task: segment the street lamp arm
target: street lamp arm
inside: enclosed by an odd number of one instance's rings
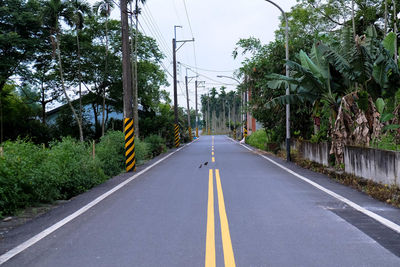
[[[287,17],[286,14],[281,7],[272,1],[268,0],[264,0],[270,3],[279,9],[283,15],[286,23],[288,23]]]

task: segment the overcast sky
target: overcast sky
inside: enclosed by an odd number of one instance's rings
[[[262,0],[147,0],[139,19],[140,26],[138,30],[144,30],[145,34],[156,39],[162,52],[167,56],[163,63],[166,69],[172,74],[172,39],[174,35],[174,25],[182,25],[183,29],[177,29],[177,40],[191,39],[193,34],[195,41],[194,48],[192,43],[187,43],[177,52],[177,61],[193,67],[194,71],[197,62],[198,73],[202,75],[198,79],[206,82],[206,89],[199,89],[199,99],[201,93],[205,93],[209,88],[222,86],[219,82],[230,84],[226,85],[228,91],[233,89],[234,80],[217,78],[217,75],[233,76],[233,71],[240,67],[241,58],[234,60],[232,55],[236,42],[241,38],[255,37],[260,39],[264,44],[274,40],[274,31],[278,29],[280,12],[276,7]],[[179,105],[186,107],[184,79],[186,68],[178,68],[178,78],[181,86],[178,86]],[[285,11],[289,11],[292,6],[296,4],[296,0],[276,0],[275,2]],[[189,86],[190,104],[194,108],[194,81]],[[173,98],[172,77],[168,76],[171,87],[165,88],[170,94],[172,100]],[[117,7],[113,12],[112,17],[120,19],[120,12]],[[186,6],[190,24],[186,15],[184,2]],[[189,76],[196,75],[189,70]],[[206,70],[222,71],[224,72],[212,72]],[[88,0],[92,4],[97,0]],[[119,0],[114,1],[119,4]]]

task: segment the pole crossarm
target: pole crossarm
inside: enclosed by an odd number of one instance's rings
[[[239,80],[233,77],[229,76],[221,75],[217,75],[218,78],[226,78],[231,79],[235,81],[239,84],[241,83]]]
[[[184,44],[189,42],[193,42],[196,40],[194,38],[190,40],[182,40],[178,41],[177,39],[176,43],[182,43],[175,51],[177,52]]]

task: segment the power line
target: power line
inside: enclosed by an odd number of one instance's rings
[[[156,29],[161,37],[161,41],[163,42],[166,47],[170,47],[169,44],[170,43],[167,43],[165,38],[157,24],[156,21],[153,16],[150,10],[150,9],[147,8],[147,6],[145,6],[145,12],[149,15],[150,19],[153,23],[154,24]],[[168,51],[170,51],[169,48]],[[171,51],[170,54],[172,54]]]
[[[158,44],[160,49],[169,61],[171,61],[171,54],[170,54],[168,49],[166,48],[165,47],[162,42],[160,42],[158,38],[156,33],[155,33],[153,28],[151,27],[153,26],[149,26],[149,22],[146,20],[148,19],[143,16],[142,15],[143,20],[142,20],[146,26],[149,31],[151,35],[156,41]]]
[[[190,21],[188,14],[187,8],[185,0],[182,0],[183,2],[186,15],[186,16],[189,26],[192,37],[193,37],[193,33]]]
[[[195,74],[201,76],[210,80],[217,83],[223,85],[230,86],[233,84],[224,83],[209,77],[209,76],[202,74],[198,72],[195,72]],[[186,67],[190,67],[189,66],[181,62],[180,63],[180,64]]]
[[[149,14],[143,13],[143,20],[149,30],[152,34],[154,38],[158,41],[159,45],[165,50],[163,52],[165,53],[169,61],[170,60],[171,62],[172,54],[168,48],[169,47],[166,43],[164,38],[161,33],[154,21],[152,21]],[[148,9],[144,9],[145,11]]]
[[[173,76],[165,66],[163,62],[159,61],[161,62],[159,62],[161,66],[167,73],[170,77],[174,77]],[[139,25],[142,30],[145,35],[146,33],[143,27],[139,21]]]
[[[218,72],[232,73],[236,71],[237,70],[214,70],[208,69],[197,67],[198,70],[201,70],[207,72],[215,72],[220,73]],[[186,66],[187,67],[192,68],[196,68],[194,67],[186,64],[180,63]]]
[[[190,20],[189,15],[187,9],[186,2],[187,1],[183,0],[184,7],[186,15],[186,16],[189,26],[192,38],[193,40],[194,38],[193,31],[192,29]],[[197,66],[197,62],[196,49],[195,42],[193,42],[193,53],[194,57],[195,67],[196,72],[198,72]]]

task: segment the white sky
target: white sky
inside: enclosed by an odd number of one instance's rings
[[[240,67],[241,58],[234,60],[232,55],[236,42],[241,38],[255,37],[260,39],[264,44],[274,40],[274,31],[278,29],[280,12],[276,7],[262,0],[147,0],[138,21],[144,29],[145,34],[156,39],[162,52],[168,57],[162,62],[172,75],[172,42],[174,25],[182,25],[182,29],[177,28],[177,40],[191,39],[192,35],[185,10],[184,1],[186,1],[187,10],[195,42],[196,59],[198,68],[210,70],[229,71],[227,72],[211,72],[198,69],[198,73],[207,77],[201,76],[198,80],[206,81],[206,88],[198,91],[200,103],[200,94],[207,92],[208,88],[215,87],[219,88],[222,84],[216,84],[220,82],[234,85],[234,80],[217,78],[217,75],[232,76],[234,70]],[[193,43],[187,43],[177,52],[177,61],[190,66],[195,66]],[[181,87],[178,86],[179,106],[186,107],[184,79],[186,68],[178,68],[178,77]],[[290,7],[296,4],[296,0],[276,0],[275,2],[285,11],[290,11]],[[189,86],[190,107],[194,107],[194,80]],[[165,89],[169,92],[172,100],[173,96],[172,78],[168,75],[171,86]],[[119,8],[115,8],[112,14],[112,18],[120,18]],[[235,85],[226,86],[229,91],[235,88]],[[193,72],[189,71],[189,76],[195,76]],[[88,0],[92,4],[97,0]],[[119,4],[119,0],[114,1]]]

